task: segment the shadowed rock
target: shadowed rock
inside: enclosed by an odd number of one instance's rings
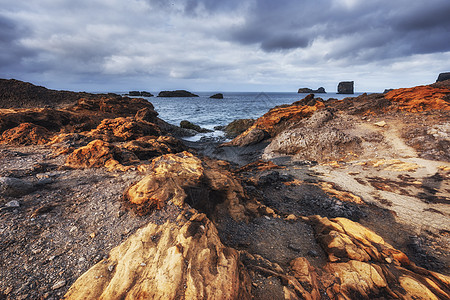
[[[185,90],[177,90],[173,91],[161,91],[158,95],[158,97],[200,97],[197,95],[192,93]]]
[[[354,81],[345,81],[339,83],[338,86],[337,91],[338,89],[338,94],[354,94]]]
[[[450,72],[443,72],[445,73],[440,73],[436,81],[436,82],[447,81],[445,80],[450,80]]]
[[[216,94],[215,94],[211,96],[210,97],[210,98],[215,99],[223,99],[224,97],[222,93],[218,93]]]

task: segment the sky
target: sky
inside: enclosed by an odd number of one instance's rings
[[[335,92],[339,81],[355,81],[355,91],[379,92],[387,88],[410,87],[434,82],[440,72],[450,72],[450,0],[198,0],[0,0],[0,78],[13,78],[56,89],[113,92],[135,90],[153,91],[183,89],[194,91],[265,91],[294,92],[301,87],[317,88],[323,86],[328,92]]]

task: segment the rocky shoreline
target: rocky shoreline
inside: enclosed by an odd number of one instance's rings
[[[275,107],[259,119],[244,121],[247,130],[232,128],[237,137],[227,144],[183,142],[176,137],[177,129],[163,121],[148,101],[109,94],[101,95],[52,91],[39,87],[39,94],[33,93],[35,87],[15,81],[1,101],[0,120],[0,299],[154,299],[361,299],[390,298],[445,299],[450,297],[450,205],[450,122],[450,80],[437,84],[325,102],[311,95],[290,105]]]

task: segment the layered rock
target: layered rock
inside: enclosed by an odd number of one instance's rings
[[[241,202],[245,199],[243,187],[231,174],[215,162],[203,163],[200,159],[188,152],[182,152],[177,154],[167,154],[154,159],[147,176],[124,192],[124,198],[128,206],[134,209],[141,214],[145,214],[155,209],[160,209],[170,202],[176,205],[181,206],[188,203],[212,216],[225,212],[238,220],[247,220],[246,203]],[[253,204],[248,203],[247,209]]]
[[[185,90],[177,90],[173,91],[161,91],[158,95],[158,97],[200,97],[197,95],[192,93]]]
[[[338,94],[354,94],[354,81],[343,81],[338,84],[338,86],[337,90]]]
[[[141,229],[119,246],[113,249],[109,255],[108,259],[101,261],[84,274],[72,285],[63,299],[239,299],[251,299],[248,277],[240,264],[238,251],[225,247],[221,242],[215,227],[204,214],[195,214],[188,219],[180,215],[175,222],[167,222],[161,226],[151,223]]]
[[[130,152],[126,152],[110,143],[100,140],[94,140],[86,146],[77,149],[66,158],[66,165],[73,168],[87,168],[110,167],[115,166],[118,164],[130,164],[139,162],[139,159],[135,155]]]
[[[11,129],[5,130],[2,134],[0,138],[0,144],[17,145],[22,145],[45,144],[50,141],[51,133],[47,129],[41,126],[30,123],[23,123],[18,126]]]
[[[88,135],[95,137],[101,136],[103,140],[104,139],[110,141],[127,141],[136,139],[143,136],[159,136],[161,132],[158,126],[152,123],[144,121],[138,121],[132,118],[126,118],[121,117],[113,119],[105,119],[98,125],[96,129],[92,130]]]

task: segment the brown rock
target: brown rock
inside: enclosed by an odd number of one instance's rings
[[[226,170],[217,163],[209,160],[202,161],[190,153],[185,151],[180,153],[163,155],[153,160],[152,164],[147,176],[124,192],[124,197],[129,207],[136,209],[138,213],[145,214],[154,209],[159,209],[165,206],[169,200],[176,205],[182,206],[186,203],[207,213],[213,217],[218,214],[226,213],[237,220],[247,220],[246,207],[240,201],[246,198],[242,185]],[[253,206],[249,200],[247,204],[249,211]]]
[[[172,137],[166,136],[161,136],[157,138],[146,137],[140,138],[136,140],[131,141],[121,146],[123,148],[134,153],[138,158],[142,160],[146,160],[151,158],[165,154],[183,152],[187,148],[177,139]]]
[[[144,121],[152,123],[156,123],[157,122],[157,118],[156,118],[158,114],[157,112],[149,107],[146,107],[141,109],[136,113],[135,118],[136,120],[140,121]]]
[[[432,110],[450,110],[450,102],[449,98],[450,92],[450,88],[439,88],[431,86],[416,86],[418,87],[397,89],[386,93],[385,98],[390,100],[397,104],[399,109],[411,112],[418,112]]]
[[[77,299],[251,299],[248,276],[241,266],[238,251],[225,247],[221,242],[215,227],[203,214],[196,214],[188,220],[184,219],[177,222],[167,222],[160,226],[151,223],[139,230],[126,241],[111,251],[108,259],[98,263],[80,277],[71,287],[65,296],[66,300]]]
[[[67,157],[66,161],[66,165],[73,168],[85,168],[111,166],[117,166],[117,164],[129,164],[139,162],[139,159],[131,153],[122,151],[121,149],[107,142],[100,140],[94,140],[87,145],[76,150]]]
[[[227,138],[234,138],[246,131],[247,129],[255,123],[255,119],[237,119],[228,124],[223,130],[225,133]]]
[[[159,136],[161,133],[157,125],[151,123],[139,121],[129,118],[120,117],[113,119],[104,119],[97,128],[91,131],[88,135],[95,137],[100,137],[103,139],[110,141],[127,141],[136,139],[140,137],[147,136]]]
[[[0,139],[0,144],[19,145],[46,144],[51,136],[51,134],[46,128],[30,123],[23,123],[18,126],[8,130],[4,131]]]

